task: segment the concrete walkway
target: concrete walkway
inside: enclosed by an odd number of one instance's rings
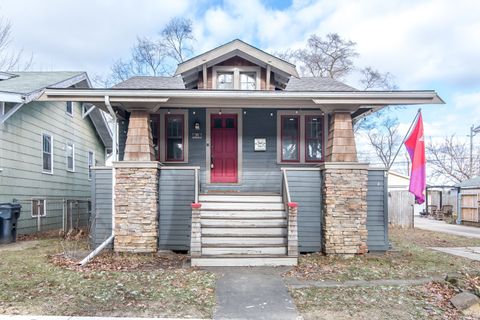
[[[138,318],[132,317],[96,317],[98,316],[93,317],[73,316],[46,316],[24,315],[0,315],[0,320],[178,320],[181,318],[144,318],[136,317]],[[183,318],[181,319],[196,320],[191,318]],[[199,320],[201,319],[196,319]]]
[[[255,267],[214,267],[205,269],[211,272],[214,272],[219,278],[216,285],[217,305],[214,315],[214,319],[269,319],[288,320],[297,319],[298,316],[295,305],[281,276],[289,268]]]
[[[414,224],[415,228],[432,231],[450,234],[454,235],[480,239],[480,227],[473,227],[460,225],[448,224],[443,221],[432,220],[427,218],[415,217],[414,220]]]

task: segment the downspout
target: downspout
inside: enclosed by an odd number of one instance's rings
[[[116,183],[115,174],[115,168],[113,164],[115,162],[118,160],[117,153],[117,144],[118,140],[117,131],[117,124],[118,120],[116,115],[110,103],[110,99],[107,94],[105,97],[105,104],[113,120],[112,158],[112,190],[111,189],[112,197],[112,229],[110,237],[108,238],[79,263],[80,267],[85,265],[96,256],[108,245],[113,242],[115,236],[114,232],[115,228],[115,187]]]

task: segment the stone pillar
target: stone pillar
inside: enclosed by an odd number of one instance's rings
[[[326,149],[326,162],[357,162],[357,155],[351,115],[350,112],[334,112],[331,116],[328,133],[328,139]]]
[[[115,174],[115,235],[114,250],[118,252],[157,252],[158,232],[159,168],[159,163],[151,161],[146,162],[130,161],[114,162]]]
[[[362,254],[368,252],[367,243],[367,190],[368,164],[348,163],[340,163],[325,163],[323,170],[322,205],[323,218],[322,229],[323,233],[322,242],[322,247],[325,254],[330,255],[337,255],[352,256],[355,254]]]
[[[153,145],[153,140],[149,122],[149,114],[145,111],[132,111],[130,115],[125,150],[124,161],[151,161],[155,160]]]

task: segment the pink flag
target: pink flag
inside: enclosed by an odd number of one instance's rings
[[[415,195],[416,202],[419,204],[423,203],[425,200],[426,178],[426,166],[425,147],[422,114],[420,113],[414,128],[405,142],[405,145],[409,154],[412,163],[409,191]]]

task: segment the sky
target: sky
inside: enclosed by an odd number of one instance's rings
[[[107,73],[114,60],[128,57],[137,36],[154,37],[172,17],[180,16],[192,19],[196,41],[194,47],[196,55],[233,39],[238,38],[267,51],[301,48],[312,33],[321,36],[334,32],[357,43],[357,50],[360,56],[354,60],[357,67],[371,66],[383,72],[392,72],[399,89],[435,89],[446,104],[422,106],[426,138],[436,139],[453,134],[466,139],[471,125],[480,126],[480,1],[456,0],[416,0],[367,0],[363,1],[319,0],[267,1],[253,0],[198,1],[188,0],[163,1],[155,0],[41,0],[0,0],[0,15],[12,22],[12,49],[21,49],[34,55],[34,70],[86,70],[90,76]],[[400,119],[400,133],[405,134],[419,107],[412,106],[391,112]],[[354,77],[345,79],[348,84],[356,85]],[[480,145],[480,133],[474,140]]]

